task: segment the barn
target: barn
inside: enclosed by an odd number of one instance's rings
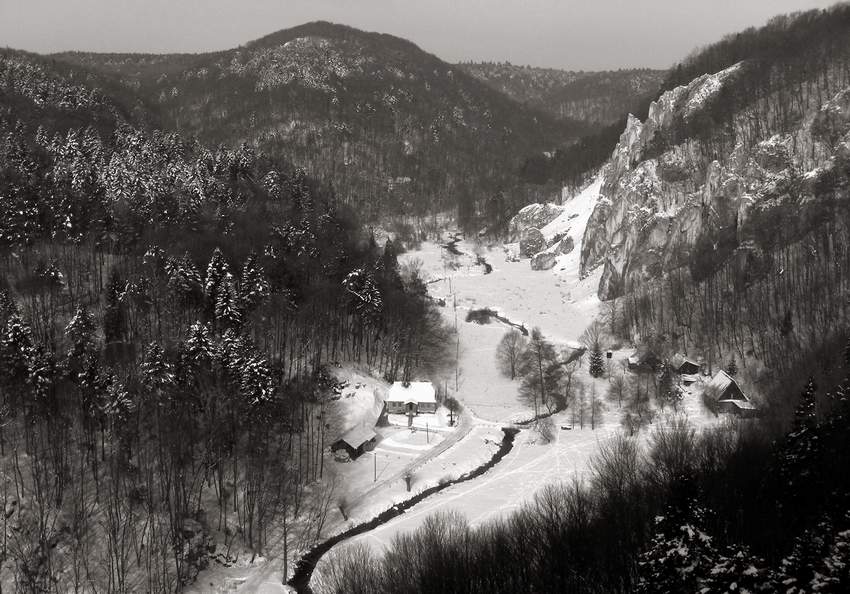
[[[683,354],[677,353],[670,361],[671,368],[678,374],[692,376],[698,374],[700,370],[700,364]]]
[[[356,426],[345,433],[335,442],[331,446],[331,451],[336,452],[340,450],[344,450],[348,453],[351,459],[355,459],[361,455],[366,451],[370,451],[374,447],[377,436],[373,430],[364,426]]]
[[[406,414],[433,413],[437,411],[436,393],[432,383],[425,381],[415,382],[395,382],[390,388],[387,395],[386,404],[387,412],[391,414]]]
[[[717,411],[736,415],[747,418],[757,416],[757,408],[743,392],[737,382],[724,371],[720,370],[706,386],[704,397],[705,401],[712,404]]]

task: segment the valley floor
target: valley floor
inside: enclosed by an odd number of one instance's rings
[[[346,465],[329,459],[328,464],[342,486],[346,515],[334,509],[322,534],[326,538],[359,523],[429,487],[458,477],[490,459],[502,439],[501,428],[532,418],[531,409],[518,398],[519,382],[506,378],[496,369],[496,346],[510,326],[497,320],[485,325],[465,321],[468,311],[485,307],[529,330],[536,326],[560,350],[575,346],[581,333],[599,313],[600,303],[596,295],[600,271],[581,280],[578,273],[581,235],[599,192],[598,182],[567,204],[564,214],[543,230],[549,235],[566,231],[576,236],[576,248],[569,254],[558,256],[556,265],[549,271],[532,271],[528,260],[512,261],[516,246],[495,247],[462,240],[455,245],[462,255],[453,257],[441,244],[427,243],[400,258],[408,264],[417,261],[433,298],[444,301],[443,317],[458,330],[458,372],[450,371],[439,382],[465,407],[456,427],[447,427],[444,408],[432,420],[423,444],[423,428],[390,427],[378,430],[382,437],[375,450]],[[545,484],[583,478],[589,461],[603,442],[621,430],[618,404],[607,402],[593,429],[588,416],[582,429],[571,410],[554,414],[555,436],[548,444],[536,430],[524,426],[508,456],[482,476],[438,492],[391,521],[338,546],[361,542],[379,551],[388,546],[394,536],[416,529],[430,514],[454,510],[463,513],[473,526],[512,511],[531,499]],[[218,588],[250,592],[285,592],[279,560],[237,570],[211,569],[198,584],[220,582],[212,575],[218,573],[228,586]],[[348,370],[349,382],[358,388],[353,398],[340,400],[353,420],[375,403],[371,393],[388,387],[380,381]],[[695,390],[686,396],[681,409],[697,427],[717,422],[703,407]],[[609,384],[606,378],[591,378],[586,362],[575,375],[585,386],[587,395],[595,392],[603,401]],[[621,368],[616,362],[629,356],[630,349],[614,351],[614,372]],[[479,255],[492,267],[491,273],[475,263]],[[410,492],[403,477],[412,475]],[[319,562],[315,575],[321,575],[323,561]],[[390,419],[402,425],[405,419]]]

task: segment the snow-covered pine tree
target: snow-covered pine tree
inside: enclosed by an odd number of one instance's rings
[[[355,311],[365,319],[371,322],[376,321],[383,308],[383,304],[380,292],[377,287],[371,274],[360,267],[350,272],[343,281],[343,286],[352,297],[352,301]]]
[[[79,373],[86,364],[86,360],[95,350],[95,322],[93,316],[84,305],[79,304],[74,315],[65,328],[65,334],[69,342],[67,355],[69,370],[73,373]]]
[[[246,260],[242,268],[240,288],[241,300],[246,311],[251,312],[267,299],[270,293],[270,286],[262,267],[257,261],[256,254],[252,253]]]
[[[240,306],[238,293],[232,275],[228,272],[222,282],[217,292],[217,296],[215,304],[215,318],[218,323],[220,328],[236,328],[240,326],[242,321],[242,314]]]
[[[142,384],[159,398],[167,391],[174,379],[173,366],[165,359],[165,354],[162,348],[158,343],[151,342],[146,349],[140,369]]]
[[[670,594],[680,592],[701,592],[704,580],[716,563],[718,555],[712,537],[704,531],[705,510],[697,504],[691,492],[692,486],[686,478],[682,484],[678,485],[664,514],[655,518],[655,528],[648,548],[640,554],[638,562],[638,579],[635,591],[642,594]]]
[[[267,360],[256,353],[251,353],[250,355],[241,367],[240,391],[245,399],[252,405],[256,405],[270,399],[273,394],[273,380],[271,370]]]
[[[592,377],[598,378],[604,374],[604,361],[600,346],[596,343],[591,351],[590,358],[590,364],[589,371]]]
[[[734,377],[737,375],[738,369],[735,357],[733,356],[730,360],[727,367],[726,371],[729,376]]]
[[[187,338],[185,344],[187,357],[191,364],[197,368],[201,368],[211,365],[217,356],[217,349],[211,338],[209,327],[199,322],[195,322],[189,329]]]
[[[57,369],[55,357],[48,351],[40,346],[33,349],[33,354],[29,361],[28,382],[31,388],[33,400],[26,403],[28,409],[38,408],[45,414],[50,414],[55,411],[54,407],[55,403],[53,398]]]
[[[0,337],[0,370],[3,382],[9,389],[22,391],[28,379],[30,363],[35,353],[35,349],[31,329],[18,315],[14,314],[8,320],[4,331]]]
[[[215,248],[207,268],[204,284],[204,293],[206,300],[206,312],[208,319],[214,319],[220,292],[226,277],[230,274],[229,267],[222,254],[220,248]]]
[[[166,272],[168,289],[177,299],[178,303],[183,306],[191,304],[203,294],[203,285],[200,273],[189,255],[185,254],[182,258],[170,258],[166,261],[165,268]]]

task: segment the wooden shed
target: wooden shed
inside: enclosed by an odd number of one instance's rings
[[[704,397],[705,401],[712,404],[718,412],[728,413],[747,418],[757,416],[758,410],[734,379],[721,369],[706,386]]]
[[[680,375],[692,376],[698,374],[700,370],[700,364],[683,354],[677,352],[670,361],[670,365],[673,371]]]
[[[335,442],[331,446],[331,451],[334,452],[341,450],[347,451],[351,459],[355,459],[361,455],[366,451],[370,451],[374,446],[376,441],[377,435],[372,429],[362,426],[356,426],[345,433]]]

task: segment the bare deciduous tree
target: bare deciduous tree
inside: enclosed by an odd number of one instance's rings
[[[496,357],[499,368],[503,374],[511,379],[515,379],[518,373],[520,360],[528,342],[521,332],[515,329],[510,329],[503,337],[497,346]]]

